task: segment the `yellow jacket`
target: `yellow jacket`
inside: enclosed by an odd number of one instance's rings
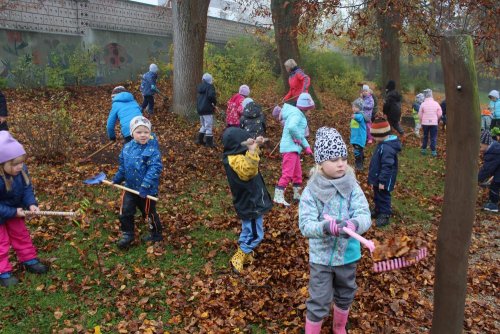
[[[258,147],[253,154],[248,150],[245,155],[237,154],[239,155],[232,155],[228,156],[228,161],[230,166],[237,174],[239,178],[243,181],[248,181],[257,175],[259,171],[259,163],[260,159],[259,154],[259,150]]]

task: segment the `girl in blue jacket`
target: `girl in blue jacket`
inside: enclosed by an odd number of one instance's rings
[[[361,171],[364,167],[364,148],[366,144],[367,140],[367,125],[365,117],[362,112],[364,103],[362,99],[358,97],[352,104],[352,109],[353,113],[352,118],[350,125],[351,133],[350,142],[354,149],[355,163],[355,169]]]
[[[357,263],[361,257],[360,243],[344,232],[343,227],[347,227],[360,234],[364,233],[369,229],[371,222],[368,202],[354,175],[353,170],[347,164],[347,148],[340,134],[333,128],[322,127],[317,131],[314,149],[314,156],[316,164],[311,173],[310,179],[302,194],[299,207],[299,227],[303,235],[309,239],[309,261],[310,271],[309,292],[310,296],[306,303],[307,311],[305,329],[305,334],[319,334],[321,330],[323,319],[328,316],[333,302],[333,334],[345,334],[350,305],[352,304],[357,288],[355,280]],[[324,218],[328,214],[333,220]]]
[[[116,122],[119,121],[122,135],[125,143],[127,143],[133,139],[130,132],[130,121],[137,116],[142,116],[141,108],[136,101],[133,95],[122,86],[118,86],[113,89],[111,97],[112,97],[112,107],[107,120],[107,133],[110,140],[115,141],[116,140],[115,129]]]
[[[12,275],[12,266],[8,260],[9,250],[11,246],[16,252],[19,262],[30,272],[41,274],[48,272],[48,268],[38,260],[37,253],[25,224],[25,215],[24,210],[29,208],[29,211],[39,211],[26,166],[24,164],[26,157],[26,153],[22,145],[12,137],[8,131],[0,131],[0,241],[0,285],[5,286],[11,286],[18,283],[18,279]]]
[[[142,241],[150,241],[157,242],[163,240],[161,223],[158,215],[156,211],[156,203],[147,198],[147,195],[157,196],[158,192],[159,180],[163,168],[157,140],[155,136],[151,134],[151,124],[149,120],[141,116],[136,116],[130,123],[130,131],[134,139],[126,144],[122,150],[119,157],[120,164],[118,171],[113,178],[112,182],[118,184],[125,181],[125,186],[139,192],[139,195],[128,192],[124,193],[119,219],[121,224],[122,238],[117,242],[117,246],[122,249],[128,248],[133,241],[135,236],[134,217],[137,207],[141,211],[142,215],[147,219],[149,226],[150,234],[144,237]]]

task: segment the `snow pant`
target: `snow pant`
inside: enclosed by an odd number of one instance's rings
[[[12,266],[8,259],[10,245],[16,253],[19,262],[25,262],[37,258],[37,252],[32,242],[29,232],[26,227],[24,218],[16,217],[14,218],[7,219],[5,223],[0,225],[0,273],[11,272],[12,270]]]
[[[292,182],[294,186],[302,186],[302,171],[301,166],[300,157],[299,153],[295,152],[288,152],[282,154],[282,174],[278,182],[277,186],[283,189],[287,187],[290,182]]]
[[[357,262],[339,266],[332,266],[310,263],[310,270],[309,293],[310,296],[306,302],[307,312],[307,317],[310,321],[317,322],[321,321],[328,316],[332,306],[332,300],[339,309],[348,310],[353,302],[357,289],[357,285],[355,280],[356,276],[356,270]]]
[[[121,230],[124,234],[133,235],[135,234],[134,216],[137,208],[141,211],[143,218],[147,218],[150,226],[149,228],[153,234],[161,234],[162,230],[162,226],[156,208],[156,202],[146,198],[142,198],[138,195],[128,192],[124,192],[122,199],[122,202],[119,219],[121,226],[120,225]]]
[[[436,125],[422,125],[423,131],[422,147],[421,148],[425,150],[427,147],[428,141],[430,135],[430,145],[431,151],[436,151],[437,134],[438,130],[438,126]]]
[[[200,115],[200,120],[201,126],[199,130],[199,133],[204,133],[206,137],[207,136],[213,136],[213,115],[202,115],[201,117]]]
[[[153,113],[154,109],[154,96],[152,95],[145,95],[144,98],[141,108],[143,111],[147,106],[148,108],[148,113],[151,114]]]
[[[363,147],[357,144],[353,144],[353,148],[355,160],[356,163],[361,163],[361,165],[364,161],[364,151]]]
[[[500,182],[492,182],[489,187],[489,200],[491,203],[498,204],[500,199],[500,193],[499,195],[500,187]]]
[[[373,186],[374,196],[375,211],[379,214],[392,215],[391,196],[391,192],[386,190],[380,190],[377,185]]]
[[[264,235],[263,222],[263,216],[260,216],[254,219],[242,220],[242,230],[239,237],[238,243],[242,251],[247,254],[253,251],[260,243],[263,239]]]

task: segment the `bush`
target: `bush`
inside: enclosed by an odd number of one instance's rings
[[[52,88],[63,88],[65,84],[65,78],[67,70],[65,68],[64,64],[64,60],[62,54],[57,51],[49,53],[49,61],[45,69],[45,83],[47,87]]]
[[[5,77],[0,77],[0,89],[4,89],[8,87],[8,79]]]
[[[43,68],[33,63],[33,58],[27,54],[18,58],[12,70],[14,84],[19,88],[26,89],[42,86],[44,82],[44,78],[45,74]]]
[[[94,78],[95,79],[97,68],[93,55],[97,52],[97,46],[91,46],[89,50],[84,50],[77,47],[69,56],[69,66],[67,72],[70,77],[74,82],[76,86],[80,86],[81,84],[86,82],[90,79]]]

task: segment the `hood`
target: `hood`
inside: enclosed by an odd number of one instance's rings
[[[202,94],[206,92],[211,85],[206,82],[205,83],[204,79],[200,85],[198,85],[198,93]]]
[[[115,102],[127,102],[134,101],[134,96],[129,92],[123,92],[115,95],[112,100],[113,104]]]
[[[396,102],[400,102],[402,101],[402,97],[397,91],[393,90],[392,90],[388,92],[386,96],[386,100],[392,99],[392,100]]]
[[[398,152],[400,152],[402,148],[401,143],[397,136],[395,135],[390,135],[387,139],[382,142],[382,144],[387,145],[388,145]]]
[[[243,129],[234,127],[228,127],[224,132],[222,137],[222,141],[224,148],[223,157],[225,158],[229,155],[241,154],[247,151],[247,147],[240,144],[245,141],[251,137],[250,133]]]
[[[260,117],[262,113],[262,109],[261,106],[253,102],[251,102],[247,104],[244,109],[243,116],[247,118],[256,118]]]
[[[287,103],[286,102],[283,106],[283,107],[281,110],[281,118],[284,120],[291,116],[290,115],[298,113],[302,114],[302,113],[299,109],[294,106]]]

